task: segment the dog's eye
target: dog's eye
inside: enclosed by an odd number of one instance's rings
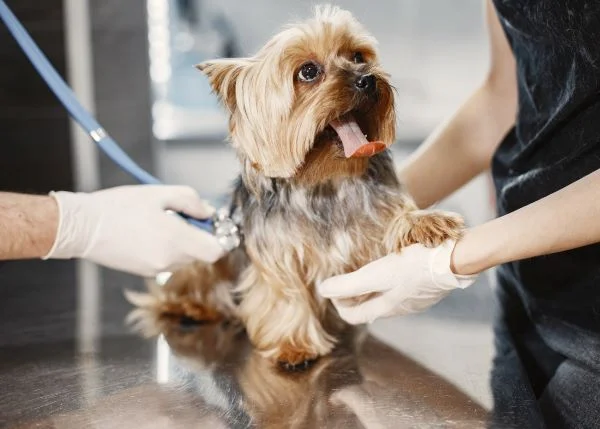
[[[363,63],[365,63],[364,57],[362,53],[358,52],[355,52],[353,55],[353,62],[358,64]]]
[[[298,77],[301,81],[308,82],[314,81],[321,73],[321,68],[316,64],[311,62],[303,65],[298,73]]]

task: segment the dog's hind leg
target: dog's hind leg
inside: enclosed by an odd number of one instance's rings
[[[155,283],[148,284],[148,293],[126,291],[126,298],[138,308],[128,318],[143,332],[148,329],[141,327],[151,321],[150,326],[161,320],[170,320],[185,324],[213,323],[236,317],[236,307],[233,296],[234,284],[238,275],[239,267],[234,255],[231,254],[213,264],[198,262],[174,272],[163,287]],[[147,335],[155,335],[149,331]]]

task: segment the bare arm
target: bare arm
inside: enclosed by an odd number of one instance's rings
[[[197,261],[212,263],[224,256],[224,250],[215,236],[186,222],[178,216],[170,215],[169,211],[180,212],[197,219],[209,219],[215,210],[200,198],[194,189],[184,186],[150,185],[132,185],[111,188],[89,193],[54,192],[47,196],[39,196],[0,192],[0,260],[31,259],[67,259],[82,258],[105,267],[145,277],[152,277],[161,272],[170,271]]]
[[[470,229],[455,243],[449,241],[436,248],[428,248],[420,244],[415,244],[370,263],[352,273],[336,276],[326,280],[317,286],[320,295],[331,300],[342,318],[351,324],[368,323],[380,318],[420,312],[440,301],[452,290],[465,288],[474,283],[477,274],[487,269],[504,263],[573,249],[600,242],[600,168],[585,177],[550,195],[509,214]],[[347,298],[364,297],[370,294],[358,304]]]
[[[486,6],[486,16],[490,42],[491,60],[490,68],[485,80],[448,122],[441,125],[407,161],[400,170],[400,177],[420,208],[426,208],[446,197],[489,167],[494,152],[504,136],[514,123],[517,106],[517,90],[514,58],[490,0]]]
[[[58,207],[51,196],[40,196],[9,193],[0,193],[0,260],[42,258],[52,247],[56,234],[58,225]]]
[[[569,250],[600,242],[600,169],[566,187],[540,200],[509,214],[468,230],[464,236],[457,244],[454,250],[452,259],[453,271],[458,274],[468,274],[477,273],[503,263]]]

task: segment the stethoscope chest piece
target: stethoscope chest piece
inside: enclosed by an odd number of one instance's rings
[[[221,209],[217,210],[213,217],[213,232],[219,243],[225,251],[229,252],[238,247],[241,243],[241,233],[240,229],[241,221],[241,217],[237,215],[230,216],[228,211],[225,207]]]

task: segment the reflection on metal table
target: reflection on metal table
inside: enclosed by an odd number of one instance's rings
[[[309,370],[291,373],[282,371],[255,353],[242,330],[233,324],[183,326],[166,322],[157,327],[158,337],[145,339],[129,332],[124,319],[128,310],[120,287],[102,285],[99,300],[91,301],[66,299],[75,288],[72,283],[45,283],[44,278],[61,279],[55,273],[62,264],[38,265],[29,270],[21,284],[5,284],[5,310],[1,321],[4,328],[0,337],[0,427],[66,429],[103,428],[281,428],[294,427],[317,428],[472,428],[486,427],[487,408],[442,376],[367,331],[357,331],[331,356],[321,359]],[[395,340],[408,345],[424,335],[415,327],[435,322],[440,326],[449,322],[417,319],[393,327]],[[98,326],[75,326],[92,322],[87,316],[121,308]],[[429,353],[429,362],[442,362],[451,358],[428,349],[425,342],[420,352]],[[381,337],[387,337],[385,323],[371,330]],[[0,281],[15,270],[9,265],[1,269]],[[458,353],[465,344],[447,344]],[[86,285],[77,285],[80,296]],[[434,336],[432,328],[432,342],[443,341]]]

